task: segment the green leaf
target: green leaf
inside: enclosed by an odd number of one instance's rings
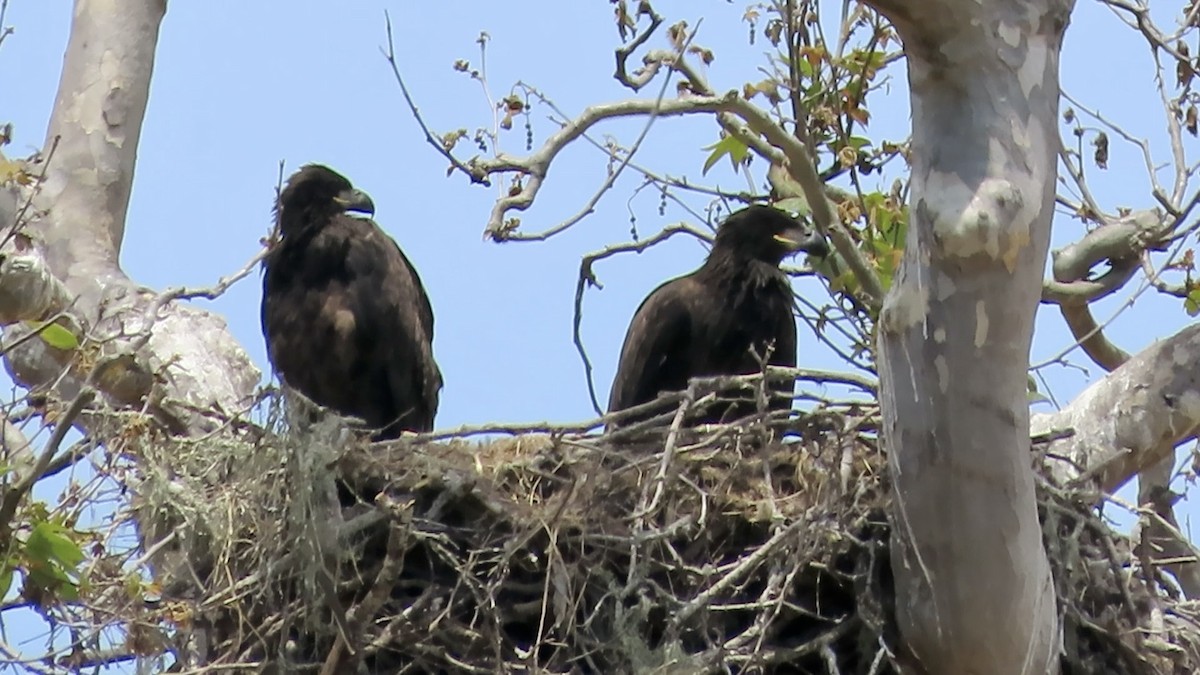
[[[711,145],[703,147],[702,149],[711,151],[703,166],[702,174],[706,174],[722,157],[728,155],[734,170],[745,160],[749,153],[748,147],[733,135],[728,135]]]
[[[11,561],[4,561],[0,566],[0,600],[4,599],[11,587],[15,568],[11,565]]]
[[[1050,399],[1039,391],[1036,380],[1032,374],[1027,374],[1027,399],[1029,404],[1044,402],[1053,403]]]
[[[1200,313],[1200,286],[1189,291],[1184,301],[1184,308],[1188,315],[1193,317]]]
[[[791,197],[780,200],[774,203],[775,207],[782,210],[793,213],[800,217],[808,216],[811,212],[808,201],[805,197],[801,196]]]
[[[78,348],[79,342],[75,335],[68,329],[56,323],[32,321],[25,321],[25,325],[35,331],[40,331],[39,337],[50,346],[56,349],[69,351]]]
[[[800,75],[804,78],[812,79],[814,70],[812,64],[807,59],[801,58],[797,60],[796,64],[799,70]]]
[[[28,554],[36,559],[46,561],[52,561],[63,567],[73,571],[86,557],[78,545],[66,534],[68,530],[60,525],[49,522],[41,522],[34,527],[26,543],[26,549]]]
[[[61,584],[55,590],[59,597],[66,602],[77,602],[80,598],[79,587],[69,579],[63,579]]]
[[[871,145],[870,139],[864,137],[852,136],[847,139],[847,144],[857,150],[861,150],[865,146]]]

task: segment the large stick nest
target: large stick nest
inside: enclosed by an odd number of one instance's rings
[[[886,465],[866,414],[820,413],[787,424],[760,420],[670,433],[666,424],[643,434],[526,434],[481,443],[464,434],[369,445],[332,420],[301,434],[245,431],[243,440],[214,449],[211,441],[162,440],[142,450],[138,508],[144,536],[152,542],[173,535],[156,555],[168,598],[141,623],[157,621],[181,662],[220,668],[243,663],[248,672],[485,673],[896,673],[904,659],[897,636],[888,548]],[[1178,599],[1169,580],[1141,566],[1129,542],[1095,515],[1092,497],[1041,487],[1040,510],[1064,623],[1063,673],[1200,673],[1200,635],[1195,604]]]

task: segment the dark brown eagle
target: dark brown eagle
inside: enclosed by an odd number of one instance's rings
[[[786,256],[802,251],[824,256],[829,250],[823,239],[780,210],[768,206],[753,205],[732,214],[719,226],[709,257],[697,271],[662,283],[640,304],[629,327],[610,394],[608,412],[615,412],[654,400],[661,392],[686,390],[689,378],[762,372],[760,360],[770,346],[769,365],[794,367],[796,363],[797,337],[791,285],[779,266]],[[756,411],[753,401],[721,401],[690,422],[713,423],[737,419]],[[771,410],[786,409],[791,406],[791,386],[771,396]]]
[[[430,302],[418,274],[395,242],[372,219],[350,216],[347,212],[375,213],[372,199],[339,174],[324,166],[309,164],[291,176],[281,194],[277,210],[279,241],[265,259],[261,319],[270,362],[282,381],[316,403],[344,415],[356,417],[378,431],[376,438],[396,438],[402,430],[429,431],[433,425],[443,378],[432,354],[433,316]]]

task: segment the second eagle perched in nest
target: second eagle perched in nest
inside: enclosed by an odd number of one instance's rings
[[[371,219],[351,216],[347,212],[375,213],[372,199],[339,174],[321,165],[306,165],[289,178],[278,203],[278,229],[281,239],[264,261],[264,289],[261,315],[269,360],[283,382],[317,403],[341,414],[360,418],[382,438],[396,438],[402,430],[431,431],[443,378],[432,354],[433,312],[419,276],[397,244]]]
[[[690,378],[762,372],[760,359],[770,351],[768,365],[791,367],[796,366],[797,333],[793,311],[793,294],[788,278],[778,267],[786,256],[802,251],[823,256],[829,251],[824,239],[778,209],[755,204],[730,215],[719,227],[709,257],[698,270],[660,285],[639,306],[629,327],[610,394],[609,413],[652,401],[662,392],[686,390]],[[713,405],[694,421],[701,423],[728,422],[755,412],[753,401]],[[791,407],[791,388],[771,395],[771,410]]]

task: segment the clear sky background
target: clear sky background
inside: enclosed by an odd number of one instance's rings
[[[631,212],[643,237],[690,215],[670,204],[662,216],[653,190],[634,195],[639,179],[629,171],[589,218],[549,242],[495,244],[481,237],[497,189],[470,185],[461,174],[446,178],[446,161],[425,143],[382,54],[385,9],[391,13],[401,68],[423,115],[436,132],[491,125],[492,115],[478,83],[451,68],[457,58],[479,65],[478,34],[489,32],[488,74],[493,96],[502,98],[517,79],[536,85],[567,112],[630,95],[613,80],[613,48],[619,44],[609,1],[531,0],[523,3],[358,1],[204,2],[173,0],[163,23],[122,254],[124,270],[145,286],[209,285],[246,264],[269,229],[280,160],[290,172],[305,162],[327,163],[374,197],[377,221],[402,245],[424,279],[436,316],[435,353],[445,377],[437,428],[469,423],[584,420],[593,416],[581,365],[571,340],[574,289],[581,255],[629,238]],[[1097,2],[1081,0],[1071,22],[1062,64],[1064,90],[1151,142],[1159,165],[1169,160],[1162,106],[1154,89],[1151,55],[1144,41]],[[42,146],[70,26],[72,3],[65,0],[11,0],[7,21],[15,30],[0,49],[0,122],[12,121],[16,137],[6,154],[21,157]],[[583,335],[594,364],[599,397],[604,402],[628,321],[639,302],[657,283],[697,267],[706,251],[696,242],[678,238],[642,254],[608,259],[595,268],[605,289],[587,293]],[[718,92],[760,79],[766,41],[748,45],[743,2],[659,0],[654,6],[670,21],[702,22],[696,41],[717,54],[707,73]],[[589,199],[605,176],[606,156],[582,143],[560,156],[534,207],[520,215],[525,231],[545,229],[572,215]],[[718,138],[713,120],[657,120],[636,161],[659,171],[699,179],[706,146]],[[1140,153],[1113,137],[1109,170],[1089,169],[1092,192],[1106,209],[1153,206]],[[1149,292],[1108,329],[1109,338],[1132,353],[1190,323],[1179,302]],[[257,365],[268,373],[259,320],[260,278],[256,272],[206,307],[222,315]],[[910,127],[903,66],[890,69],[891,85],[871,99],[870,137],[903,141]],[[1055,399],[1064,405],[1103,373],[1076,350],[1069,359],[1086,370],[1053,367],[1043,370]],[[1042,308],[1032,362],[1055,356],[1073,342],[1055,308]],[[844,365],[801,326],[799,364],[841,370]],[[1081,225],[1059,217],[1053,234],[1056,248],[1081,236]],[[638,122],[601,126],[628,146],[643,128]],[[542,107],[534,107],[535,147],[554,131]],[[1155,17],[1170,30],[1183,2],[1156,3]],[[706,180],[741,190],[746,183],[721,165]],[[502,150],[525,154],[521,122],[503,138]],[[1132,288],[1101,304],[1097,318],[1106,321],[1132,293]],[[1179,514],[1186,522],[1197,507],[1185,500]],[[840,3],[827,3],[831,19]]]

